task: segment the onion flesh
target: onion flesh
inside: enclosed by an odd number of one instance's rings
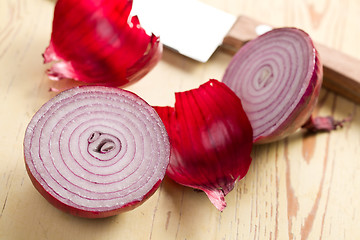
[[[226,207],[225,196],[233,189],[236,181],[244,177],[248,170],[251,162],[252,138],[252,129],[250,123],[243,110],[240,99],[224,84],[216,80],[211,80],[196,89],[175,94],[176,102],[174,107],[154,107],[164,123],[169,135],[171,146],[171,154],[169,166],[166,175],[178,183],[183,185],[204,191],[207,195],[215,207],[221,211]]]
[[[138,206],[154,193],[163,179],[169,162],[170,148],[167,132],[161,120],[154,109],[138,96],[130,92],[115,88],[95,86],[85,86],[70,89],[61,93],[42,106],[32,119],[27,128],[24,140],[24,152],[26,168],[35,187],[48,201],[58,208],[77,216],[91,218],[99,218],[111,216]]]
[[[254,134],[253,138],[255,143],[263,143],[275,141],[291,134],[301,127],[309,118],[317,102],[322,82],[323,71],[321,62],[317,51],[309,35],[300,29],[292,28],[280,28],[272,30],[245,44],[235,55],[227,68],[222,81],[227,85],[238,95],[242,102],[245,111],[250,121],[253,128]]]
[[[43,55],[45,63],[55,62],[48,71],[49,77],[54,80],[65,78],[73,79],[88,83],[105,85],[110,86],[121,86],[133,81],[139,80],[151,70],[157,63],[160,59],[162,54],[162,45],[157,37],[153,35],[149,36],[140,25],[137,16],[129,16],[132,5],[132,1],[126,0],[58,0],[55,7],[50,44],[46,49]]]

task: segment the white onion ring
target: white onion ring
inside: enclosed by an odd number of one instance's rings
[[[156,111],[138,96],[125,90],[114,88],[88,86],[74,88],[61,93],[42,106],[32,119],[27,128],[24,141],[25,162],[30,177],[34,185],[43,196],[57,207],[78,216],[94,218],[111,216],[139,205],[155,191],[164,177],[169,160],[170,149],[167,132]]]
[[[309,35],[299,29],[293,28],[280,28],[268,32],[249,42],[236,53],[227,69],[223,78],[223,82],[229,86],[241,99],[244,109],[251,123],[254,133],[254,142],[268,142],[280,139],[292,133],[308,120],[317,100],[322,82],[322,66],[317,52]]]

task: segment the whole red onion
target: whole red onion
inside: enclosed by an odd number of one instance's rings
[[[322,66],[319,56],[309,35],[300,29],[292,28],[279,28],[268,32],[249,42],[242,47],[233,58],[226,71],[222,81],[227,85],[238,95],[242,102],[243,107],[252,125],[254,134],[254,142],[259,143],[271,142],[285,137],[299,129],[309,118],[317,102],[322,82]]]
[[[108,217],[133,208],[139,205],[156,191],[162,180],[169,162],[170,149],[167,132],[161,120],[154,109],[139,97],[131,92],[115,88],[94,87],[78,87],[62,92],[42,106],[32,119],[27,128],[24,141],[24,151],[26,167],[31,180],[38,191],[53,205],[65,211],[77,216],[92,218]]]

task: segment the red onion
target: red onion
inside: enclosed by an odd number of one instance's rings
[[[111,86],[120,86],[139,79],[148,73],[157,63],[161,59],[162,47],[158,37],[147,35],[144,29],[141,28],[138,18],[129,16],[132,5],[132,0],[58,0],[55,7],[51,38],[50,44],[43,55],[45,63],[56,61],[48,72],[50,78],[56,80],[63,78],[70,78],[84,82],[100,84]]]
[[[77,216],[92,218],[108,217],[133,208],[139,205],[146,199],[155,192],[163,178],[169,161],[170,147],[166,130],[156,111],[138,96],[125,90],[114,88],[89,86],[74,88],[61,93],[42,106],[32,119],[27,128],[24,141],[24,152],[27,171],[35,187],[50,203],[63,210]]]
[[[238,95],[242,102],[245,111],[251,123],[254,133],[254,142],[261,143],[274,141],[285,137],[297,130],[308,120],[315,105],[316,105],[322,82],[322,66],[317,52],[308,34],[301,30],[294,28],[280,28],[268,32],[249,42],[236,53],[227,69],[223,78],[223,82],[227,85]]]
[[[167,172],[167,176],[180,184],[204,191],[216,208],[222,211],[226,205],[224,196],[228,194],[234,187],[235,182],[245,176],[251,163],[251,159],[250,155],[252,148],[252,129],[250,123],[243,110],[240,99],[224,84],[215,80],[211,80],[196,89],[175,94],[176,100],[175,107],[155,107],[163,121],[170,137],[171,149],[170,163]]]

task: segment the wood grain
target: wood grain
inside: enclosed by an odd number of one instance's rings
[[[42,64],[41,54],[49,42],[52,16],[55,0],[0,0],[0,7],[0,174],[0,239],[8,240],[113,239],[171,239],[188,240],[207,239],[212,240],[259,239],[322,239],[327,240],[360,239],[360,106],[326,89],[322,89],[319,103],[314,114],[319,115],[331,115],[338,119],[352,116],[352,121],[336,132],[308,135],[300,131],[288,138],[271,144],[255,146],[252,153],[253,161],[245,178],[238,182],[235,188],[226,198],[228,206],[221,214],[214,208],[203,193],[181,186],[166,178],[157,192],[140,207],[130,212],[106,219],[90,220],[73,217],[54,208],[44,200],[32,185],[25,171],[22,144],[25,129],[32,116],[40,106],[57,93],[47,91],[51,87],[63,89],[75,85],[72,81],[51,82],[45,74],[46,66]],[[274,26],[296,26],[308,32],[315,41],[354,57],[360,57],[359,33],[358,29],[360,21],[360,2],[356,0],[292,0],[254,1],[236,0],[201,0],[236,15],[245,15]],[[220,79],[232,57],[220,50],[205,64],[198,63],[165,49],[163,58],[156,68],[140,81],[125,88],[136,93],[153,105],[168,105],[174,103],[174,92],[194,88],[211,78]]]

